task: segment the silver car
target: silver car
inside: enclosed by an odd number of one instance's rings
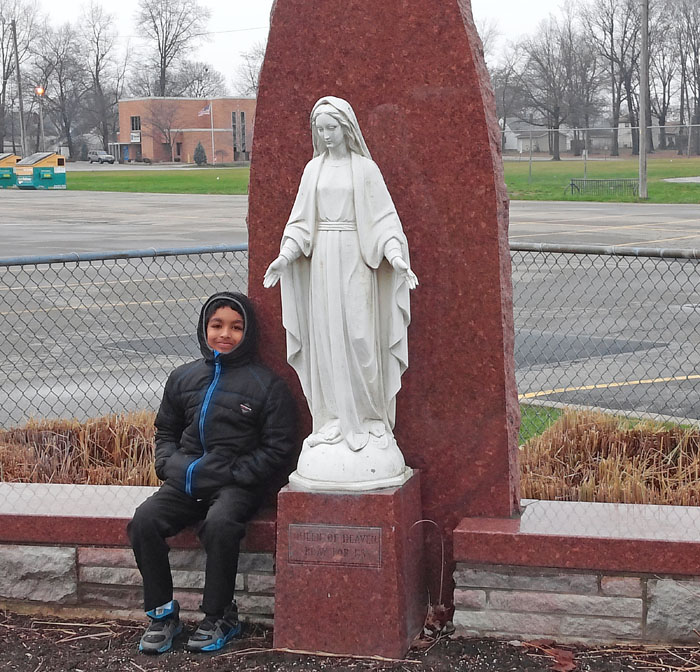
[[[113,164],[115,161],[115,157],[103,150],[90,150],[88,153],[88,159],[89,163],[98,162],[101,164],[106,163]]]

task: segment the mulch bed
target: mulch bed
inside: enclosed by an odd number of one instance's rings
[[[221,652],[213,655],[191,654],[184,650],[184,636],[178,638],[172,651],[156,657],[139,654],[137,647],[144,623],[122,621],[94,621],[18,615],[10,612],[0,612],[0,669],[7,672],[91,672],[95,671],[142,672],[149,670],[227,672],[234,670],[315,671],[321,670],[348,671],[390,670],[442,672],[456,670],[487,672],[530,671],[579,672],[620,672],[632,670],[656,670],[661,671],[700,670],[700,647],[622,647],[588,648],[559,645],[543,640],[531,642],[509,642],[487,639],[470,639],[455,637],[428,641],[420,640],[402,661],[340,656],[335,657],[293,653],[272,649],[272,630],[246,625],[242,638],[231,643]]]

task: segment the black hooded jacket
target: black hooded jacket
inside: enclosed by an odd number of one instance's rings
[[[256,361],[258,333],[254,310],[248,298],[239,293],[221,292],[209,298],[201,310],[197,332],[203,358],[179,367],[170,374],[155,422],[156,430],[155,470],[159,477],[195,498],[206,497],[222,486],[233,484],[248,488],[262,487],[287,466],[295,448],[296,429],[295,404],[285,383],[274,373]],[[244,330],[242,339],[235,349],[225,355],[214,351],[207,345],[205,320],[208,306],[218,299],[225,299],[244,317]]]

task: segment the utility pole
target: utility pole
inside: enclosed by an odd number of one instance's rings
[[[18,50],[16,27],[16,23],[13,18],[11,21],[11,26],[13,37],[14,50],[16,71],[18,94],[20,117],[20,125],[21,143],[22,157],[26,156],[25,126],[24,121],[24,115],[22,93],[20,68]]]
[[[648,199],[647,186],[647,128],[649,124],[647,117],[647,108],[649,93],[649,63],[648,40],[648,0],[641,0],[641,52],[640,75],[639,116],[639,199]]]

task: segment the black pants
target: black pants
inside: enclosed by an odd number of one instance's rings
[[[170,549],[165,540],[190,525],[200,523],[197,532],[206,553],[205,582],[201,610],[209,616],[220,617],[233,599],[240,543],[245,533],[246,523],[256,511],[261,501],[260,493],[231,485],[219,489],[209,498],[196,500],[166,483],[137,508],[127,530],[143,582],[145,611],[149,611],[170,601],[173,597],[173,584],[168,554]]]

